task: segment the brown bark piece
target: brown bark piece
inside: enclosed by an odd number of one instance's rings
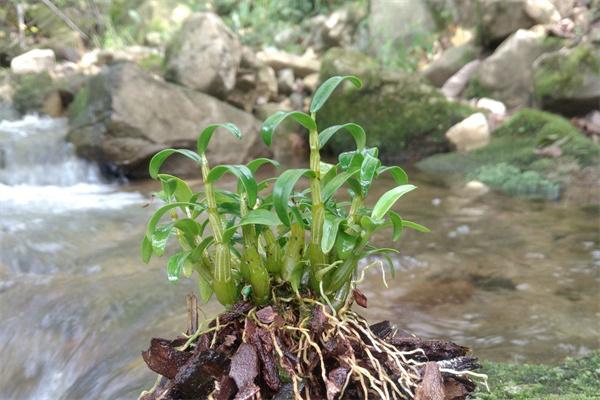
[[[427,362],[425,365],[422,381],[417,388],[415,394],[415,400],[445,400],[445,396],[443,380],[441,373],[436,363],[434,362]]]

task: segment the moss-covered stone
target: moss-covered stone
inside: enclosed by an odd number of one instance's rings
[[[519,365],[496,363],[484,363],[483,371],[489,376],[490,393],[480,387],[473,397],[482,400],[591,400],[600,398],[600,352],[595,352],[587,356],[575,359],[568,359],[559,366],[523,364]]]
[[[556,199],[556,184],[562,189],[568,184],[572,175],[581,168],[597,165],[600,158],[600,146],[582,134],[566,119],[546,112],[530,109],[523,109],[514,115],[493,133],[491,142],[487,146],[465,154],[459,153],[438,154],[421,161],[417,165],[420,169],[435,173],[455,173],[471,179],[479,179],[491,186],[512,195],[524,195],[528,197],[542,197],[550,199]],[[552,156],[540,150],[552,145],[561,149]]]
[[[346,122],[354,122],[363,126],[367,131],[368,145],[379,147],[383,159],[388,162],[415,161],[432,154],[450,150],[444,133],[453,125],[475,112],[474,108],[448,101],[435,89],[416,77],[407,75],[398,71],[382,70],[376,61],[360,53],[350,50],[332,49],[322,58],[321,81],[333,75],[355,74],[364,80],[364,86],[360,91],[348,86],[337,90],[317,116],[320,129]],[[346,151],[352,147],[352,139],[345,135],[337,135],[331,142],[330,149],[335,152]]]
[[[565,49],[544,55],[536,62],[534,70],[534,93],[536,102],[543,108],[567,115],[584,114],[591,110],[600,108],[600,50],[589,44],[584,44],[572,49]]]
[[[15,91],[13,97],[13,103],[15,108],[19,113],[24,114],[31,112],[42,112],[44,101],[46,97],[56,90],[55,84],[50,76],[46,71],[38,74],[20,75],[13,77],[14,81]]]

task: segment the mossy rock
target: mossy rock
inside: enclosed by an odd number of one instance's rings
[[[364,80],[364,86],[360,91],[348,86],[337,90],[317,116],[319,127],[323,129],[332,125],[348,122],[354,122],[363,126],[367,132],[368,146],[379,146],[382,159],[389,163],[410,162],[418,160],[429,155],[449,150],[449,144],[445,137],[445,132],[453,125],[475,112],[472,107],[451,102],[447,100],[434,88],[426,84],[418,78],[398,71],[383,70],[376,61],[367,56],[352,50],[332,49],[323,57],[320,75],[322,81],[334,75],[354,74]],[[347,135],[338,135],[332,139],[329,149],[336,153],[352,149],[352,139]]]
[[[600,49],[586,43],[571,49],[565,49],[544,55],[537,60],[534,67],[534,93],[536,102],[540,107],[569,116],[585,114],[590,111],[600,108]]]
[[[498,363],[484,363],[483,370],[489,377],[490,393],[481,386],[472,398],[483,400],[590,400],[600,398],[600,352],[595,352],[589,355],[579,358],[566,360],[558,366],[525,364],[521,365]]]
[[[449,174],[454,173],[468,178],[481,180],[492,187],[508,194],[529,197],[540,197],[553,200],[557,198],[557,185],[562,190],[569,182],[572,174],[579,169],[596,165],[600,159],[600,146],[592,141],[575,128],[569,121],[559,116],[533,109],[523,109],[515,114],[492,134],[492,140],[487,146],[468,153],[459,153],[437,154],[421,161],[416,165],[421,169],[428,172]],[[553,144],[560,148],[560,155],[556,157],[548,157],[536,151]]]
[[[13,76],[15,91],[13,97],[13,103],[16,110],[21,114],[32,113],[38,113],[42,111],[45,99],[53,92],[56,91],[56,86],[49,74],[45,72],[37,74],[17,75]]]

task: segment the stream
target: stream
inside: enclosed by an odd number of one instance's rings
[[[196,290],[193,281],[171,284],[166,279],[165,259],[155,259],[147,266],[140,261],[139,244],[153,206],[145,207],[157,185],[153,182],[138,182],[118,185],[104,181],[96,167],[75,157],[70,146],[65,143],[67,120],[28,116],[18,121],[0,121],[0,361],[0,399],[133,399],[156,378],[145,366],[140,356],[153,336],[171,337],[185,330],[186,294]],[[384,236],[377,237],[377,244],[397,247],[401,253],[393,257],[396,273],[394,278],[386,271],[389,288],[385,288],[379,268],[369,268],[361,288],[368,298],[369,308],[357,310],[374,322],[389,318],[400,330],[428,338],[447,338],[474,349],[475,355],[491,361],[556,363],[566,356],[579,356],[599,348],[600,308],[600,248],[598,207],[582,207],[566,203],[534,202],[493,194],[479,195],[462,191],[460,185],[415,173],[413,179],[420,188],[400,201],[397,209],[403,216],[428,226],[433,233],[407,232],[398,243],[388,243]],[[214,301],[202,307],[207,316],[215,315],[220,307]],[[383,181],[371,190],[376,194],[388,189],[392,183]]]

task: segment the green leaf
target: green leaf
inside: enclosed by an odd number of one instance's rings
[[[247,166],[253,174],[262,166],[266,164],[270,164],[276,168],[280,168],[280,163],[274,160],[267,158],[258,158],[247,163]]]
[[[199,278],[198,279],[198,286],[201,304],[205,304],[209,301],[213,294],[212,277],[210,273],[205,266],[200,265],[196,269],[198,273]]]
[[[388,215],[392,224],[393,230],[392,236],[392,240],[394,241],[398,240],[401,236],[403,231],[403,222],[401,217],[396,213],[392,211],[388,211]]]
[[[430,229],[424,226],[414,222],[406,220],[402,220],[402,223],[403,227],[410,228],[423,233],[429,233]]]
[[[200,156],[196,153],[191,150],[185,149],[166,149],[159,152],[153,156],[149,164],[149,173],[152,178],[155,179],[157,178],[160,168],[167,158],[174,154],[179,154],[191,159],[198,164],[200,164],[201,160]]]
[[[313,96],[310,107],[310,112],[315,113],[319,111],[339,84],[345,80],[349,80],[355,87],[360,88],[362,85],[362,81],[355,76],[347,75],[349,76],[335,76],[330,78],[326,81],[318,88]]]
[[[169,195],[174,195],[177,202],[189,202],[193,195],[192,191],[187,183],[181,179],[175,176],[166,174],[157,174],[158,179],[169,187]],[[165,192],[167,191],[163,189]]]
[[[168,280],[172,282],[177,282],[184,266],[186,260],[190,253],[183,253],[179,252],[171,256],[168,261],[167,268],[167,272]]]
[[[408,184],[398,186],[388,191],[382,195],[373,208],[371,215],[372,220],[381,220],[401,196],[417,188],[416,186]]]
[[[238,139],[242,139],[242,134],[240,129],[234,124],[230,123],[225,123],[223,124],[212,124],[206,127],[200,134],[197,139],[197,151],[200,155],[205,153],[210,140],[214,132],[219,128],[224,128],[235,137]]]
[[[261,128],[261,135],[265,143],[270,146],[272,142],[272,137],[276,128],[281,122],[289,117],[293,119],[304,127],[309,130],[315,130],[317,129],[315,121],[308,115],[304,113],[296,111],[288,112],[282,111],[278,111],[265,120]]]
[[[208,247],[214,243],[214,237],[212,236],[208,236],[201,241],[199,245],[194,248],[190,253],[190,259],[195,262],[202,259],[201,258],[202,254]]]
[[[391,174],[397,185],[403,185],[408,183],[408,175],[403,169],[398,166],[387,166],[385,167],[380,167],[377,171],[377,175],[379,176],[387,172]]]
[[[151,240],[146,236],[144,236],[141,246],[141,253],[142,259],[144,263],[148,263],[150,261],[152,254],[153,251],[152,244]]]
[[[372,182],[381,163],[377,158],[369,154],[365,154],[360,168],[360,176],[359,181],[362,191],[363,196],[364,198],[367,194],[370,186]]]
[[[223,239],[224,243],[228,243],[239,227],[246,225],[263,225],[270,226],[279,225],[282,223],[279,219],[275,214],[270,211],[263,209],[255,209],[257,210],[252,210],[245,216],[241,218],[240,223],[232,226],[226,229],[223,235]]]
[[[361,150],[365,147],[366,143],[366,134],[364,130],[360,125],[353,123],[346,123],[348,124],[338,125],[332,126],[322,131],[319,135],[319,145],[322,149],[328,141],[340,130],[344,130],[350,133],[353,137],[355,141],[357,149]]]
[[[328,183],[324,185],[321,191],[322,198],[324,202],[328,201],[346,181],[358,173],[358,170],[350,172],[343,172],[337,175],[331,179]]]
[[[248,205],[252,208],[256,203],[258,189],[257,184],[250,169],[244,165],[220,165],[211,169],[207,177],[207,183],[213,183],[217,180],[224,174],[228,172],[236,176],[246,192]]]
[[[314,172],[309,169],[291,169],[282,173],[275,182],[273,189],[273,201],[275,210],[280,219],[283,224],[289,227],[291,223],[288,214],[288,205],[290,197],[294,187],[299,179],[304,176],[309,177],[313,177],[315,176]]]
[[[158,223],[163,216],[169,211],[176,208],[181,207],[187,207],[191,209],[198,209],[202,211],[206,208],[201,205],[196,203],[182,202],[176,202],[167,204],[158,209],[152,216],[148,223],[146,231],[146,237],[151,238],[155,230]]]
[[[166,245],[171,234],[173,229],[173,223],[172,223],[157,227],[153,232],[150,239],[154,253],[159,257],[163,255]]]
[[[344,220],[342,218],[330,213],[326,213],[325,216],[323,226],[323,233],[321,243],[321,248],[324,253],[329,253],[335,244],[340,224]]]

